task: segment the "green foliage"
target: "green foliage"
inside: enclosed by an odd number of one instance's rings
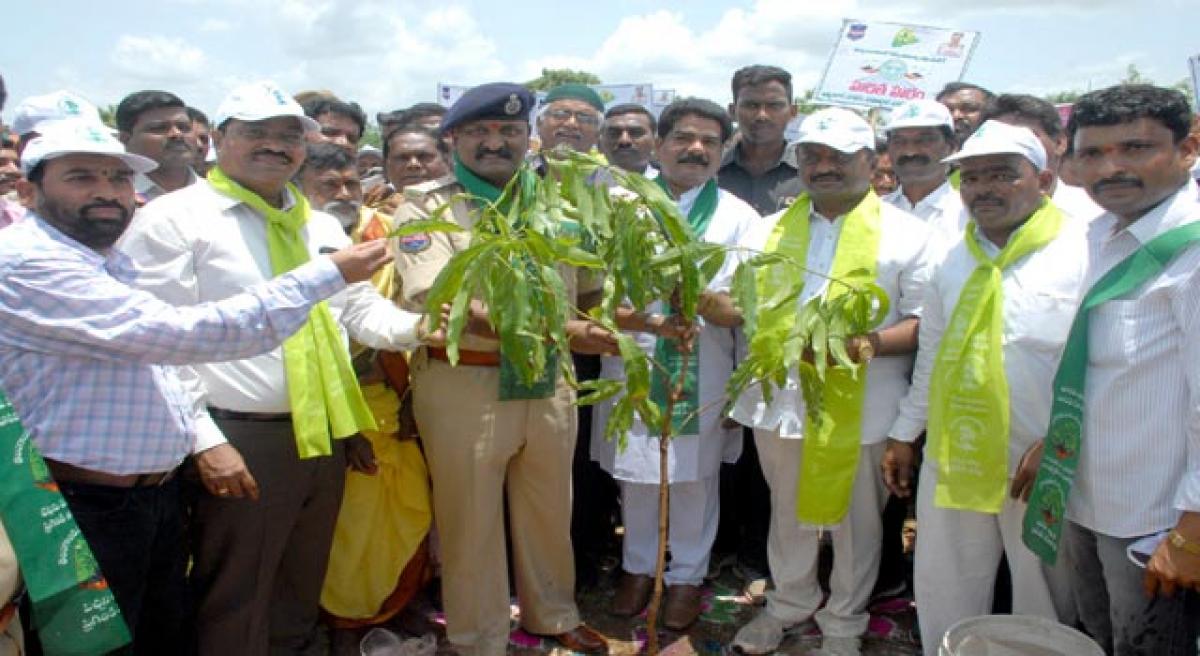
[[[556,151],[547,159],[552,172],[543,178],[517,175],[494,203],[462,193],[427,220],[401,225],[392,234],[400,236],[461,229],[441,216],[453,203],[470,202],[477,210],[469,246],[452,257],[431,286],[426,303],[430,310],[448,305],[447,350],[451,362],[456,362],[472,299],[489,309],[489,320],[521,380],[530,385],[539,378],[555,352],[562,372],[572,382],[566,321],[583,317],[615,333],[624,369],[624,381],[600,380],[578,384],[581,405],[616,399],[604,435],[622,444],[636,417],[649,427],[660,427],[663,438],[674,437],[668,411],[651,400],[652,372],[664,368],[617,328],[617,311],[626,306],[640,312],[659,302],[685,321],[695,323],[701,295],[722,266],[731,248],[702,241],[692,230],[676,204],[656,182],[605,164],[591,155]],[[832,281],[850,290],[831,299],[817,298],[801,307],[793,329],[787,335],[762,324],[762,308],[795,307],[805,274],[803,266],[780,253],[748,256],[734,274],[732,295],[743,310],[751,354],[728,382],[730,399],[755,382],[764,382],[764,391],[783,385],[789,368],[800,366],[807,380],[821,381],[830,366],[856,368],[845,348],[846,338],[871,330],[887,312],[887,297],[879,287],[855,272],[848,282]],[[595,308],[577,309],[562,275],[571,269],[603,278],[603,296]],[[788,267],[792,283],[766,299],[758,298],[757,272],[772,267]],[[600,167],[616,184],[611,191],[591,181]],[[812,354],[812,365],[801,360],[806,350]]]
[[[569,83],[577,83],[590,85],[601,84],[601,79],[590,72],[565,68],[561,69],[551,69],[543,68],[540,76],[525,83],[524,86],[534,91],[547,91],[557,86]]]

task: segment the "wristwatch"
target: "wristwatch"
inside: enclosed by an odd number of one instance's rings
[[[1169,533],[1168,538],[1170,544],[1174,547],[1193,555],[1200,556],[1200,542],[1191,541],[1176,530],[1172,529]]]
[[[651,328],[651,333],[657,335],[659,330],[665,325],[666,319],[665,315],[658,313],[649,313],[645,315],[644,321],[647,326]]]

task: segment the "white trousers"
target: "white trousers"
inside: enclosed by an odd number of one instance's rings
[[[719,476],[713,475],[703,480],[673,483],[669,485],[668,546],[670,558],[664,577],[666,585],[701,584],[708,570],[710,553],[717,531],[719,516]],[[625,532],[623,542],[623,569],[629,573],[654,576],[658,542],[658,485],[620,481],[622,496],[622,514]]]
[[[1034,615],[1058,621],[1049,585],[1040,559],[1023,545],[1021,535],[1026,503],[1007,498],[999,515],[941,508],[934,505],[937,470],[933,462],[926,460],[922,466],[917,497],[918,532],[914,569],[914,584],[919,623],[925,656],[936,656],[944,633],[960,620],[991,613],[995,578],[1002,554],[1007,555],[1012,581],[1012,614]]]
[[[768,538],[768,556],[773,585],[766,593],[768,613],[789,625],[813,617],[825,636],[832,637],[859,637],[867,631],[869,618],[866,607],[877,576],[881,551],[881,513],[887,495],[878,467],[886,444],[862,445],[849,510],[844,520],[831,531],[834,556],[828,603],[819,610],[823,595],[818,580],[820,531],[800,524],[796,516],[797,485],[804,440],[780,438],[776,432],[755,429],[755,439],[763,472],[771,494],[771,519]]]

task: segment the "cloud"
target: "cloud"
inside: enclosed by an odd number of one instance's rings
[[[234,27],[233,23],[226,20],[211,17],[206,19],[199,25],[198,30],[204,33],[209,33],[226,32],[231,31]]]
[[[186,43],[183,39],[158,36],[143,37],[123,34],[117,42],[110,59],[119,72],[132,78],[145,81],[168,81],[174,83],[193,81],[204,76],[207,64],[203,51]]]

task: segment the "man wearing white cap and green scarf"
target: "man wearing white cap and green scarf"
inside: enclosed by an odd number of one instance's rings
[[[733,645],[745,653],[770,654],[780,645],[786,629],[813,618],[824,635],[820,654],[857,654],[869,620],[866,607],[879,565],[882,509],[886,494],[877,464],[883,452],[886,433],[907,390],[927,274],[926,252],[929,230],[919,219],[881,201],[871,189],[873,134],[865,120],[848,110],[833,108],[814,113],[802,124],[797,153],[806,192],[785,211],[766,218],[750,230],[741,245],[753,250],[786,253],[805,265],[807,271],[799,303],[838,291],[828,278],[873,281],[885,290],[891,303],[877,331],[847,339],[847,352],[860,363],[870,361],[865,376],[852,377],[844,370],[830,370],[826,385],[827,398],[841,399],[827,405],[838,421],[808,421],[795,371],[768,405],[756,386],[736,400],[731,417],[753,428],[763,472],[771,492],[771,520],[767,549],[774,587],[767,592],[767,608],[738,632]],[[792,331],[800,307],[760,313],[754,339],[778,339]],[[825,604],[816,573],[820,536],[823,529],[831,529],[834,559],[829,600]],[[761,298],[777,294],[769,277],[759,282]]]
[[[985,122],[949,160],[961,163],[961,196],[972,217],[965,234],[934,273],[925,300],[913,383],[893,426],[882,466],[889,489],[902,498],[911,495],[912,442],[926,429],[929,435],[916,503],[920,534],[915,555],[915,591],[925,655],[934,656],[946,630],[961,619],[990,613],[994,580],[1002,554],[1006,555],[1013,577],[1013,613],[1057,619],[1049,581],[1036,555],[1021,544],[1021,524],[1050,412],[1051,381],[1081,294],[1086,268],[1086,224],[1069,218],[1046,196],[1055,180],[1040,140],[1028,129],[992,120]]]
[[[194,560],[191,575],[197,594],[198,645],[200,654],[265,654],[270,650],[301,654],[318,648],[315,635],[319,596],[343,488],[346,460],[341,440],[375,426],[350,366],[345,333],[371,348],[398,350],[416,345],[420,316],[401,311],[366,284],[353,286],[314,309],[304,327],[280,349],[255,358],[194,367],[188,379],[197,404],[206,404],[215,423],[202,424],[194,454],[195,471],[203,484],[193,512]],[[319,128],[289,95],[268,82],[236,88],[219,106],[215,122],[218,159],[207,180],[158,198],[153,208],[145,208],[121,246],[144,270],[136,284],[177,305],[217,299],[351,242],[336,219],[311,207],[290,181],[304,160],[306,134]]]

